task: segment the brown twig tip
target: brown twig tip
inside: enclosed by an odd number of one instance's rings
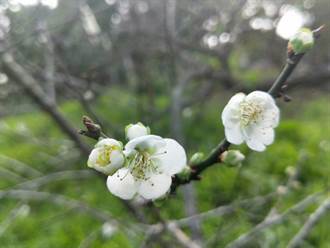
[[[283,96],[283,100],[286,102],[288,102],[292,101],[292,97],[291,97],[288,95],[284,94]]]
[[[84,125],[87,129],[88,131],[93,132],[100,132],[101,128],[100,125],[96,124],[92,119],[87,116],[83,116],[82,119],[82,121]]]
[[[102,133],[100,125],[96,124],[92,119],[87,116],[83,116],[82,119],[82,121],[87,130],[78,130],[79,135],[80,134],[94,139],[97,140],[102,136]]]
[[[321,33],[326,26],[325,25],[324,23],[323,25],[322,25],[319,27],[313,30],[312,31],[314,35],[315,38],[318,38],[321,34]]]

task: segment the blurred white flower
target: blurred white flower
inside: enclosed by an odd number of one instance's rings
[[[307,19],[306,15],[296,7],[289,5],[283,5],[281,8],[282,16],[278,22],[277,24],[276,31],[277,34],[284,39],[289,39],[306,23]]]
[[[126,126],[125,131],[126,136],[128,140],[131,140],[138,137],[150,134],[150,130],[149,127],[144,126],[141,122],[139,122],[135,124],[130,124]]]
[[[107,238],[111,238],[113,236],[117,229],[114,225],[108,222],[105,222],[102,226],[102,233],[103,237]]]
[[[222,112],[222,120],[225,130],[226,139],[231,143],[237,145],[246,142],[250,149],[257,151],[264,151],[267,145],[273,144],[274,138],[274,129],[279,123],[280,112],[272,96],[265,92],[259,91],[255,91],[246,96],[244,93],[237,93],[232,97]]]
[[[89,156],[88,162],[88,166],[107,175],[112,175],[113,173],[124,165],[125,159],[123,152],[122,144],[118,141],[114,139],[107,138],[101,140],[97,143]]]
[[[127,157],[127,163],[125,167],[120,169],[113,175],[108,177],[107,182],[107,187],[111,193],[123,199],[131,199],[137,194],[146,199],[156,199],[165,195],[170,188],[172,181],[171,176],[182,171],[186,164],[186,154],[184,148],[175,140],[152,135],[147,135],[133,139],[126,144],[124,153]]]
[[[18,213],[18,215],[23,218],[28,216],[30,214],[31,210],[30,206],[28,204],[24,204],[19,208]]]

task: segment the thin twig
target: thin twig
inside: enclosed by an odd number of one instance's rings
[[[305,198],[296,204],[292,207],[288,209],[281,214],[269,216],[270,217],[266,218],[261,222],[249,231],[248,232],[241,235],[236,239],[227,245],[226,248],[236,248],[243,247],[251,240],[260,232],[271,226],[282,223],[284,220],[288,218],[290,214],[295,213],[301,212],[302,211],[307,207],[315,202],[320,197],[320,193],[316,193],[311,195],[310,195]]]
[[[222,216],[228,214],[235,212],[236,209],[240,207],[244,207],[248,205],[255,204],[252,206],[262,205],[268,202],[273,199],[276,195],[276,193],[270,193],[266,195],[254,197],[250,199],[246,199],[239,201],[238,202],[222,206],[194,215],[184,218],[176,220],[172,220],[168,222],[173,222],[177,224],[179,226],[184,226],[192,220],[197,219],[203,220],[209,218]]]
[[[330,211],[330,198],[329,196],[316,210],[316,211],[311,214],[303,226],[299,231],[289,243],[287,248],[295,248],[300,246],[312,230],[313,228],[321,219],[326,213]]]
[[[93,175],[94,173],[90,170],[65,170],[67,171],[63,171],[51,173],[44,176],[39,177],[29,180],[27,180],[14,186],[13,188],[30,189],[38,188],[43,185],[47,184],[51,182],[65,180],[70,179],[68,180],[76,179],[80,179],[87,178]]]
[[[0,224],[0,237],[4,234],[10,225],[20,216],[23,211],[24,213],[25,208],[27,207],[25,203],[24,205],[24,202],[20,202],[15,208],[13,208],[3,221]]]

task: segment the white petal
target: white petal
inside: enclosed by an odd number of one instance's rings
[[[136,123],[138,124],[129,125],[126,130],[126,135],[129,140],[131,140],[138,137],[144,136],[149,134],[148,128],[146,127],[141,123]]]
[[[225,134],[226,138],[230,143],[238,145],[242,143],[243,143],[244,140],[241,129],[239,122],[238,124],[234,125],[229,128],[230,127],[225,127]]]
[[[171,176],[166,174],[154,174],[148,180],[144,181],[141,182],[138,192],[140,195],[146,199],[156,199],[166,194],[166,193],[170,188],[172,181]]]
[[[246,98],[246,95],[244,93],[240,92],[241,93],[237,93],[233,96],[231,98],[227,104],[228,107],[228,105],[234,107],[239,107],[240,103]]]
[[[126,153],[129,153],[136,149],[145,150],[153,150],[155,151],[162,147],[166,145],[166,142],[160,136],[152,135],[144,135],[146,136],[142,136],[129,141],[126,145],[125,147]]]
[[[159,164],[161,170],[166,173],[170,175],[172,175],[181,172],[182,169],[186,166],[187,162],[187,158],[186,153],[184,149],[177,141],[173,139],[165,138],[164,141],[166,142],[166,146],[161,148],[162,149],[158,149],[156,153],[153,157],[156,159]]]
[[[124,154],[121,152],[123,151],[115,150],[111,152],[110,156],[111,166],[113,167],[120,168],[124,163],[125,157],[124,159]]]
[[[262,126],[266,127],[270,127],[274,128],[278,126],[280,118],[280,112],[279,108],[275,105],[274,106],[265,110],[262,120],[260,121]]]
[[[263,144],[268,145],[272,144],[274,142],[275,134],[274,130],[271,128],[262,128],[260,131],[260,140],[261,140]]]
[[[223,111],[221,116],[223,124],[226,127],[232,128],[233,125],[235,125],[240,122],[239,109],[240,104],[245,98],[245,94],[243,93],[237,93],[230,99],[228,103],[225,107]]]
[[[245,99],[247,101],[257,102],[261,104],[265,107],[268,107],[268,105],[276,105],[274,98],[269,94],[267,92],[259,91],[254,91],[247,95]]]
[[[110,175],[123,166],[125,161],[124,155],[121,151],[117,150],[112,151],[110,155],[110,163],[106,165],[101,165],[97,163],[98,157],[103,148],[94,148],[89,156],[87,164],[89,168],[94,168],[94,169],[107,175]]]
[[[95,146],[95,147],[110,146],[115,146],[122,147],[122,144],[118,141],[114,139],[108,138],[104,138],[106,139],[101,139]]]
[[[97,161],[100,150],[100,148],[96,148],[92,150],[89,156],[87,164],[89,168],[90,167],[92,168],[96,165],[96,161]]]
[[[257,125],[249,125],[249,126],[243,129],[244,138],[249,148],[256,151],[264,151],[266,148],[265,144],[269,144],[273,142],[274,137],[274,133],[271,131],[269,131],[273,129],[264,129]]]
[[[135,181],[133,176],[131,174],[127,168],[122,168],[117,171],[114,175],[108,177],[107,180],[107,187],[110,192],[115,195],[123,199],[128,200],[133,198],[136,193],[139,186],[139,183]]]
[[[261,141],[252,139],[248,139],[246,142],[249,148],[255,151],[261,152],[265,150],[266,148],[266,147]]]
[[[237,124],[238,123],[240,123],[240,116],[239,107],[235,108],[227,105],[224,109],[221,116],[223,125],[226,127],[230,127]]]

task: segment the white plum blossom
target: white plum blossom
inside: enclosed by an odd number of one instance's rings
[[[125,153],[127,160],[125,167],[121,168],[114,174],[107,179],[107,187],[111,193],[123,199],[128,200],[133,198],[134,196],[139,195],[146,199],[156,199],[165,195],[170,188],[172,181],[171,176],[182,171],[186,165],[187,160],[184,148],[176,141],[172,139],[159,137],[154,135],[144,135],[131,140],[126,144],[124,153]]]
[[[131,124],[127,126],[126,125],[125,132],[126,136],[128,140],[131,140],[138,137],[150,134],[150,130],[149,127],[144,126],[141,122],[139,122],[135,124]]]
[[[123,166],[125,161],[125,157],[123,151],[122,143],[114,139],[109,138],[105,138],[100,140],[95,146],[90,155],[87,163],[88,167],[90,167],[107,175],[111,175],[117,170]]]
[[[264,151],[267,145],[273,144],[274,138],[274,128],[278,126],[280,114],[280,112],[272,96],[265,92],[259,91],[255,91],[247,95],[240,93],[235,94],[230,100],[222,112],[222,121],[225,128],[225,134],[226,138],[230,143],[238,145],[244,142],[253,150],[258,151]]]

